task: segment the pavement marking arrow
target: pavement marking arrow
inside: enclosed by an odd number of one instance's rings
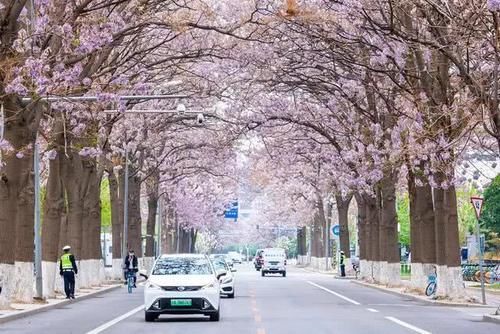
[[[433,333],[424,330],[412,325],[393,317],[387,316],[385,318],[399,325],[412,330],[418,333],[423,334],[431,334]]]
[[[355,305],[361,305],[360,303],[340,294],[329,289],[319,285],[310,281],[307,281],[308,284],[312,285],[321,289],[342,299],[343,299]]]
[[[111,327],[121,321],[127,318],[144,309],[144,305],[142,305],[138,307],[114,319],[98,327],[93,330],[86,333],[87,334],[98,334]]]

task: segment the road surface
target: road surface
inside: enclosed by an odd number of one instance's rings
[[[162,316],[156,323],[145,323],[142,308],[142,290],[140,286],[131,296],[127,293],[125,287],[91,299],[81,301],[36,315],[0,325],[0,333],[100,334],[146,333],[151,334],[230,334],[291,334],[374,333],[381,334],[404,333],[500,333],[500,325],[482,321],[482,315],[488,311],[484,309],[434,306],[385,293],[351,283],[347,280],[336,280],[330,276],[312,273],[296,268],[289,268],[288,276],[263,277],[247,265],[240,265],[237,271],[236,299],[222,299],[221,322],[209,322],[206,318],[195,316]]]

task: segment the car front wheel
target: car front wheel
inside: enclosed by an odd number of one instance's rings
[[[281,276],[286,277],[286,271],[281,274],[283,275]]]
[[[210,314],[210,321],[219,321],[220,319],[220,311],[219,309],[216,313]]]
[[[147,322],[151,322],[155,321],[158,317],[158,315],[154,313],[150,312],[147,312],[146,310],[145,315],[145,321]]]
[[[265,275],[265,273],[262,269],[261,274],[261,276],[264,277]]]

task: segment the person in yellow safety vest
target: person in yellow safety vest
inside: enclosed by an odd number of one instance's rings
[[[344,277],[346,276],[345,269],[345,254],[342,250],[340,253],[340,262],[341,276]]]
[[[66,299],[75,299],[74,291],[75,289],[75,276],[78,272],[77,266],[76,264],[74,255],[70,253],[71,247],[68,245],[63,247],[64,254],[60,258],[60,274],[64,280],[64,286],[66,297]]]

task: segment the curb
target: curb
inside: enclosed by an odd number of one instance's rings
[[[500,324],[500,316],[498,315],[490,315],[488,314],[483,316],[483,320],[489,322]]]
[[[68,300],[64,300],[55,303],[42,306],[34,309],[21,311],[17,313],[9,315],[4,316],[0,316],[0,325],[7,322],[24,318],[33,315],[64,306],[72,304],[76,302],[81,301],[92,298],[99,295],[107,293],[116,289],[120,288],[121,285],[115,285],[95,292],[88,293],[88,294],[76,297],[74,301]]]
[[[351,280],[352,283],[362,286],[374,289],[393,295],[397,296],[401,296],[412,299],[412,300],[422,302],[433,306],[464,307],[490,308],[496,307],[491,305],[486,305],[471,303],[458,303],[450,302],[435,300],[430,300],[424,297],[414,295],[396,291],[390,290],[383,287],[370,284],[354,280]]]

